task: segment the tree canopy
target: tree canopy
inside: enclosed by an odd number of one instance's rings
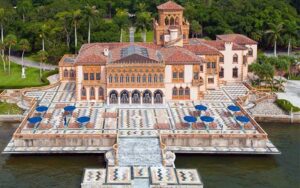
[[[36,53],[44,47],[48,54],[48,60],[55,62],[65,53],[74,53],[83,43],[92,42],[115,42],[120,41],[121,30],[125,31],[131,25],[135,26],[142,31],[150,31],[152,26],[151,18],[157,18],[158,14],[155,7],[167,0],[84,0],[1,0],[0,5],[0,24],[4,37],[10,34],[16,35],[18,39],[27,39],[30,44],[30,48],[29,53]],[[190,37],[202,37],[214,39],[217,34],[230,33],[239,33],[244,34],[258,41],[260,49],[273,49],[275,39],[279,50],[296,47],[300,47],[299,27],[300,23],[299,8],[299,3],[295,0],[253,0],[249,1],[241,0],[174,0],[185,8],[184,15],[190,24]],[[19,50],[12,47],[14,51]],[[130,18],[129,15],[135,15]]]

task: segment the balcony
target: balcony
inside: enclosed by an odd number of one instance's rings
[[[216,74],[217,72],[216,68],[210,68],[209,69],[208,68],[206,72],[208,73],[206,74]]]
[[[200,86],[204,84],[203,79],[193,79],[192,82],[192,86]]]

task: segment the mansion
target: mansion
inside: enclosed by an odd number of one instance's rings
[[[207,90],[214,90],[227,83],[246,81],[248,72],[248,66],[256,60],[257,54],[257,42],[243,35],[235,34],[217,35],[215,40],[207,40],[195,38],[189,38],[189,22],[183,18],[183,7],[171,1],[169,1],[157,7],[158,11],[159,19],[153,21],[154,38],[152,43],[131,42],[115,43],[96,43],[84,44],[77,55],[66,55],[59,61],[59,70],[61,82],[76,82],[76,99],[79,101],[102,101],[108,104],[151,104],[164,103],[171,100],[196,100],[201,99]]]

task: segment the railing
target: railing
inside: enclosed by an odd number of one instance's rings
[[[210,68],[209,69],[208,68],[206,72],[208,73],[206,74],[216,74],[217,72],[216,68]]]
[[[162,165],[165,166],[166,166],[166,145],[163,143],[160,132],[159,135],[159,140],[160,146],[162,157]]]

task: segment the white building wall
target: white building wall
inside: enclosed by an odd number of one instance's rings
[[[82,66],[77,66],[76,69],[76,87],[77,93],[76,91],[77,96],[77,100],[81,100],[81,92],[83,77],[83,71]]]
[[[224,63],[220,63],[220,70],[222,66],[224,69],[224,78],[220,78],[220,80],[224,80],[228,82],[240,82],[242,79],[242,72],[243,56],[246,51],[240,50],[232,50],[232,43],[230,42],[226,42],[225,45],[225,50],[223,51],[219,51],[223,54],[224,58]],[[234,68],[237,67],[238,69],[238,76],[237,78],[233,78],[232,73],[233,75],[233,68]],[[238,63],[233,63],[233,58],[234,54],[237,54],[238,56]]]

